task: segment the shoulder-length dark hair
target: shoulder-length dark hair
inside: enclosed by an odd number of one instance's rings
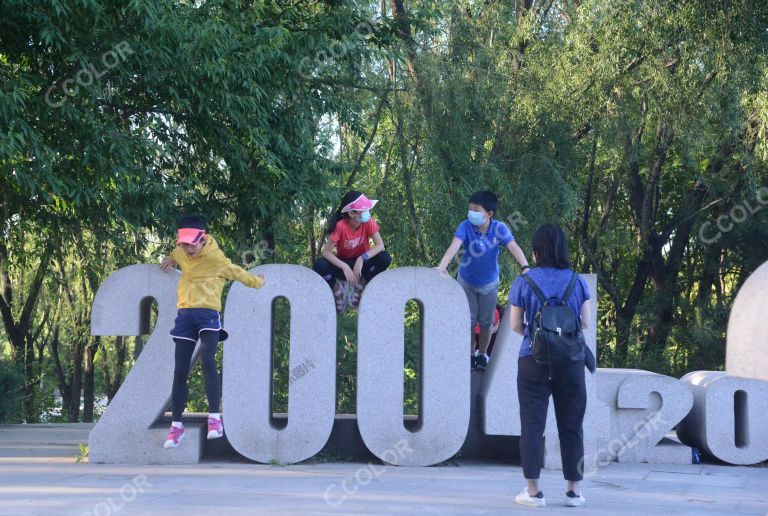
[[[537,266],[561,269],[570,269],[568,242],[562,229],[556,224],[546,224],[541,226],[535,231],[532,241],[532,246]]]
[[[328,229],[326,233],[329,234],[334,231],[337,224],[341,219],[345,218],[349,218],[349,214],[340,212],[344,206],[354,201],[363,194],[358,191],[348,191],[342,196],[341,203],[334,214],[329,224]]]

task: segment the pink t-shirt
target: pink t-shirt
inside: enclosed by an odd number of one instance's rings
[[[348,219],[342,219],[337,223],[333,232],[329,234],[329,239],[336,244],[337,256],[341,259],[347,259],[356,258],[370,249],[369,239],[379,231],[379,226],[372,217],[369,221],[360,225],[357,230],[353,230],[349,225]]]

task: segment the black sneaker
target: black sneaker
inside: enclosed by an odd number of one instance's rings
[[[481,354],[479,354],[476,358],[476,364],[475,369],[480,370],[486,370],[488,363],[489,359],[487,355]]]
[[[471,353],[471,369],[475,369],[477,365],[477,355],[476,355],[473,353]]]

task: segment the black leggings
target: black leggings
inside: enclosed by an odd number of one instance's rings
[[[175,366],[172,393],[172,407],[173,421],[181,422],[188,395],[188,378],[190,371],[192,355],[196,344],[189,340],[179,339],[174,339],[175,345]],[[221,387],[221,382],[218,374],[215,356],[219,340],[219,331],[204,331],[200,333],[201,347],[200,356],[204,374],[205,389],[209,405],[209,411],[213,413],[220,413]]]
[[[583,434],[583,420],[585,413],[587,399],[586,394],[584,362],[577,362],[553,368],[550,382],[548,366],[538,365],[532,355],[518,358],[518,370],[517,381],[521,423],[520,452],[524,478],[531,480],[539,479],[544,449],[544,434],[549,398],[552,395],[559,438],[564,478],[569,481],[579,481],[583,479],[583,459],[584,455]]]
[[[374,277],[388,268],[392,260],[390,255],[385,251],[381,251],[363,264],[362,271],[362,277],[368,282]],[[319,274],[333,287],[336,278],[340,280],[347,280],[342,269],[331,263],[322,256],[314,261],[313,270]],[[341,261],[353,268],[357,258],[346,259],[340,258]]]

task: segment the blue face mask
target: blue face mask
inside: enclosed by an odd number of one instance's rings
[[[485,222],[485,218],[482,213],[470,210],[468,213],[467,218],[470,223],[476,226],[480,226]]]
[[[360,223],[364,223],[368,222],[371,218],[371,216],[370,211],[366,210],[367,211],[363,211],[360,215]]]

